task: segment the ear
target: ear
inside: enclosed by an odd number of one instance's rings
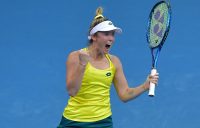
[[[95,34],[91,36],[91,39],[94,41],[98,40],[97,39],[97,38],[96,34]]]

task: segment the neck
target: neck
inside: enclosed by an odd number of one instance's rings
[[[96,45],[90,45],[88,48],[89,55],[93,58],[93,59],[98,60],[102,59],[104,57],[104,53],[98,48],[94,46]]]

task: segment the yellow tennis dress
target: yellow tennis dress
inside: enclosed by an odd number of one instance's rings
[[[72,97],[69,98],[68,103],[68,104],[65,109],[63,115],[64,117],[70,120],[81,122],[92,122],[101,120],[106,118],[112,115],[111,109],[110,98],[110,88],[112,84],[113,78],[116,70],[108,54],[105,55],[108,60],[110,65],[109,68],[102,70],[94,67],[88,62],[85,69],[84,75],[82,80],[82,84],[79,91],[76,96]],[[86,50],[86,49],[87,48],[83,49]]]

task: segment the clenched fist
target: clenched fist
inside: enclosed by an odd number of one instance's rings
[[[87,64],[90,58],[90,57],[88,52],[83,50],[79,50],[79,63],[84,66]]]

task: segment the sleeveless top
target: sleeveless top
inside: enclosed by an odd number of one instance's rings
[[[106,118],[112,115],[111,109],[110,98],[110,88],[112,84],[113,78],[116,70],[113,63],[112,63],[109,55],[105,54],[106,57],[109,62],[109,68],[105,69],[98,69],[94,67],[88,62],[86,66],[80,89],[77,94],[78,95],[69,98],[68,103],[63,113],[63,116],[68,119],[75,121],[82,122],[92,122],[101,120]],[[88,50],[85,47],[84,50]]]

